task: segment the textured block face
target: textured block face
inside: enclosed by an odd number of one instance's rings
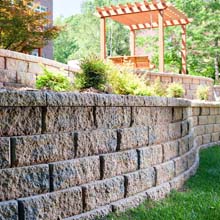
[[[85,203],[85,210],[88,211],[104,205],[118,200],[123,198],[124,196],[125,191],[124,186],[124,177],[116,177],[114,178],[93,183],[88,185],[83,186],[84,195]]]
[[[180,139],[179,142],[179,154],[180,156],[187,152],[189,149],[189,137],[187,136],[185,137]]]
[[[0,201],[9,200],[17,198],[30,196],[38,194],[45,193],[49,191],[49,170],[47,165],[37,165],[39,166],[25,167],[0,170],[0,181],[1,179],[0,186]]]
[[[0,80],[1,82],[14,83],[16,82],[16,71],[14,70],[8,70],[0,69]]]
[[[17,201],[10,201],[6,202],[1,202],[0,205],[0,219],[3,220],[18,220],[18,206]]]
[[[147,194],[149,198],[149,199],[157,201],[158,200],[166,197],[170,192],[170,185],[169,183],[165,183],[165,184],[158,186],[148,190],[147,193]]]
[[[186,155],[181,157],[180,157],[174,160],[175,166],[175,172],[176,176],[180,175],[181,173],[187,170],[188,166],[188,156]]]
[[[209,115],[210,113],[210,108],[202,107],[201,110],[201,115]]]
[[[156,183],[157,185],[161,185],[161,184],[166,182],[172,179],[174,176],[175,169],[174,168],[174,163],[173,161],[169,161],[169,162],[164,163],[160,165],[155,166],[157,175],[157,179]]]
[[[186,136],[189,132],[189,124],[187,120],[186,120],[182,122],[181,127],[182,137]]]
[[[83,211],[82,198],[82,193],[81,188],[75,187],[77,188],[70,188],[70,189],[38,196],[22,199],[19,200],[20,207],[22,215],[21,219],[28,220],[32,219],[35,220],[54,220],[66,218],[80,213]]]
[[[208,117],[206,116],[199,116],[199,125],[204,125],[208,124]]]
[[[140,157],[140,168],[142,169],[150,167],[154,165],[162,163],[163,158],[163,154],[162,147],[161,145],[153,145],[155,146],[147,147],[143,148],[138,150]]]
[[[202,138],[203,142],[202,140],[203,144],[207,144],[211,142],[211,134],[205,134],[207,135],[203,135]]]
[[[100,128],[114,129],[119,128],[123,128],[130,127],[131,121],[131,108],[129,107],[97,107],[96,110],[96,119],[97,127]]]
[[[172,120],[175,121],[179,121],[183,119],[183,109],[181,108],[175,108],[177,107],[173,108],[173,113]]]
[[[51,184],[54,191],[64,189],[78,185],[94,181],[100,179],[100,163],[98,155],[97,157],[91,157],[72,160],[50,164],[51,177]]]
[[[81,130],[87,130],[91,129],[95,127],[94,123],[93,112],[93,108],[91,107],[85,107],[87,108],[79,107],[49,107],[47,108],[46,119],[46,132],[50,133],[59,132],[69,132]]]
[[[0,136],[18,136],[22,135],[39,134],[41,131],[41,108],[35,107],[34,108],[30,107],[11,107],[3,108],[5,107],[0,107],[0,122],[1,120],[0,129]]]
[[[31,87],[35,87],[36,83],[36,74],[32,73],[22,72],[17,72],[17,82],[23,85]]]
[[[4,57],[0,57],[0,69],[5,69],[5,61]]]
[[[164,125],[160,124],[162,125],[150,126],[149,129],[149,143],[150,145],[163,143],[168,141],[169,139],[169,133],[168,126],[166,125]]]
[[[133,128],[127,128],[119,130],[120,142],[120,150],[133,149],[139,147],[145,146],[148,145],[148,127],[137,127]]]
[[[197,156],[196,150],[191,151],[188,155],[187,153],[188,164],[188,168],[192,167],[194,164],[196,160],[196,156]]]
[[[22,72],[27,72],[28,63],[24,61],[14,59],[8,58],[7,59],[7,69],[10,70],[14,70]]]
[[[43,71],[40,65],[39,64],[30,62],[29,65],[28,72],[38,74],[42,73]]]
[[[4,169],[9,167],[10,165],[10,139],[8,138],[0,138],[0,169]]]
[[[154,168],[149,168],[143,170],[137,171],[133,173],[125,175],[126,194],[126,197],[133,195],[136,193],[141,192],[150,188],[151,187],[155,186],[156,175],[155,172]]]
[[[134,107],[133,110],[133,115],[134,125],[145,126],[150,125],[167,124],[172,121],[172,108],[168,107]]]
[[[131,150],[129,151],[123,152],[119,152],[105,155],[101,156],[102,165],[103,173],[103,178],[107,178],[130,172],[137,170],[138,166],[138,160],[137,151],[135,150]]]
[[[214,125],[212,124],[208,125],[206,125],[205,128],[205,134],[209,134],[213,133],[214,129]]]
[[[46,135],[28,136],[18,137],[12,138],[12,146],[14,150],[15,156],[13,159],[13,163],[17,166],[26,166],[36,164],[52,162],[56,161],[63,160],[73,159],[75,155],[74,148],[74,138],[72,134],[64,134]]]
[[[77,147],[76,156],[79,157],[88,156],[106,153],[115,152],[117,147],[117,134],[116,130],[95,130],[93,131],[83,132],[79,132],[77,135]]]
[[[163,155],[164,161],[166,161],[170,160],[178,156],[179,150],[178,145],[178,141],[174,141],[170,142],[163,144],[163,148],[164,156]]]
[[[182,136],[181,131],[181,122],[177,122],[175,123],[169,124],[169,138],[172,140],[180,138]]]
[[[220,133],[212,133],[212,140],[210,141],[215,142],[216,142],[220,140]]]

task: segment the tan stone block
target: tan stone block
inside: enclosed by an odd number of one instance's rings
[[[10,201],[4,202],[0,202],[0,216],[1,220],[17,220],[18,218],[18,204],[16,200],[12,200]]]
[[[196,160],[196,156],[197,156],[196,154],[196,150],[191,151],[187,156],[188,162],[188,168],[191,168],[194,164]]]
[[[183,108],[178,108],[174,107],[173,109],[173,113],[172,120],[174,121],[178,121],[183,119]]]
[[[36,84],[36,74],[32,73],[22,72],[17,72],[17,82],[28,87],[32,87],[34,88]]]
[[[179,175],[188,169],[188,157],[189,156],[186,155],[182,156],[178,158],[177,157],[174,161],[175,165],[175,176],[178,176]]]
[[[169,124],[169,129],[168,127],[169,131],[169,138],[172,140],[180,138],[182,136],[181,131],[181,122],[177,122],[175,123]]]
[[[211,107],[210,110],[210,114],[213,115],[218,115],[219,113],[219,108]]]
[[[193,78],[193,84],[200,84],[200,80],[198,79]]]
[[[116,130],[104,129],[106,130],[100,130],[86,131],[78,132],[77,137],[77,142],[76,157],[79,157],[88,156],[101,154],[115,152],[117,147],[117,135]]]
[[[9,168],[10,166],[10,138],[7,138],[3,137],[5,138],[0,138],[0,169],[2,169]]]
[[[212,142],[216,142],[220,140],[220,133],[219,132],[217,133],[212,133],[212,137],[211,140]]]
[[[216,123],[218,124],[219,123],[220,125],[220,115],[216,115]]]
[[[215,124],[214,127],[214,132],[220,132],[220,124]]]
[[[178,145],[178,141],[173,141],[171,142],[167,142],[169,143],[162,144],[163,148],[164,155],[163,158],[164,156],[163,160],[164,162],[172,159],[178,156],[179,150]]]
[[[41,108],[37,107],[0,107],[0,122],[1,120],[0,129],[0,136],[19,136],[24,135],[39,134],[41,133],[42,123],[42,113]]]
[[[164,198],[170,193],[171,189],[170,188],[170,184],[168,183],[166,183],[159,186],[155,187],[154,187],[148,190],[146,191],[148,192],[146,192],[150,200],[152,200],[156,201]]]
[[[198,136],[194,138],[194,145],[193,143],[194,147],[198,147],[202,145],[203,141],[203,140],[202,136]]]
[[[22,197],[26,197],[35,195],[49,192],[49,169],[48,165],[37,165],[39,166],[34,166],[18,168],[11,168],[0,170],[0,187],[1,191],[0,196],[0,201],[4,201],[8,200],[17,199]]]
[[[177,82],[182,83],[182,81],[183,81],[181,77],[173,77],[173,82]]]
[[[206,107],[202,107],[201,110],[201,115],[209,115],[210,113],[210,108]]]
[[[47,109],[45,121],[46,123],[46,132],[48,133],[67,132],[71,132],[83,130],[87,130],[94,129],[95,127],[93,113],[93,108],[91,107],[85,107],[87,108],[81,107],[48,107]]]
[[[6,83],[16,83],[16,71],[14,70],[8,70],[0,69],[0,81]]]
[[[53,190],[55,191],[68,188],[87,183],[98,180],[100,180],[100,161],[98,156],[93,156],[95,157],[89,157],[71,160],[54,163],[49,164],[50,168],[50,174],[52,178],[50,180],[50,186],[51,184]]]
[[[149,143],[150,145],[163,143],[169,140],[169,130],[167,129],[167,125],[163,124],[155,126],[150,126],[149,129]]]
[[[199,123],[199,117],[197,116],[193,116],[192,119],[192,125],[193,127],[198,125]]]
[[[135,173],[130,173],[126,175],[125,176],[126,196],[127,197],[128,197],[135,194],[139,192],[143,192],[143,191],[155,186],[156,180],[156,174],[154,168],[147,168],[149,169],[145,169],[134,172]]]
[[[129,107],[96,107],[96,119],[97,127],[101,129],[102,128],[108,128],[112,129],[121,128],[126,128],[130,127],[131,123],[131,108]]]
[[[194,131],[194,135],[197,136],[202,135],[206,133],[205,126],[206,125],[200,125],[202,126],[198,126],[193,128]]]
[[[195,116],[199,116],[200,115],[200,111],[201,111],[200,107],[192,107],[192,115]]]
[[[186,120],[181,123],[181,127],[182,137],[183,137],[189,134],[189,124],[188,120]]]
[[[184,77],[183,79],[183,83],[190,84],[192,83],[192,79],[190,78]]]
[[[56,220],[61,218],[62,219],[79,214],[83,212],[83,205],[82,190],[79,186],[74,188],[69,189],[51,193],[49,193],[37,196],[27,198],[19,199],[18,202],[20,206],[19,212],[20,211],[21,211],[23,215],[23,219],[32,220],[30,219],[47,220]]]
[[[155,166],[156,172],[157,181],[156,179],[156,185],[160,185],[170,180],[174,177],[175,170],[174,163],[173,161],[169,161],[169,162],[164,163],[160,165]]]
[[[132,172],[138,169],[138,158],[137,151],[135,150],[131,150],[129,151],[120,152],[109,154],[103,155],[100,157],[102,168],[102,178],[104,179],[127,173],[130,172]]]
[[[149,128],[147,127],[142,126],[140,127],[136,127],[120,129],[118,132],[120,141],[120,150],[122,150],[131,149],[148,145],[148,138]]]
[[[214,116],[207,116],[208,118],[208,124],[215,124],[216,122],[216,117]]]
[[[208,116],[199,116],[199,125],[204,125],[208,124]]]
[[[211,134],[212,133],[214,129],[214,125],[212,124],[208,125],[205,125],[205,133],[207,134]]]
[[[171,77],[167,76],[162,76],[161,78],[161,82],[166,83],[171,83],[172,81]]]
[[[0,57],[0,69],[5,69],[5,58],[4,57]]]
[[[207,134],[202,136],[203,142],[203,144],[207,144],[211,142],[211,134]]]
[[[27,72],[33,73],[36,74],[40,74],[44,71],[43,70],[40,64],[36,63],[29,62],[29,67]]]
[[[124,178],[125,177],[122,176],[118,177],[114,177],[114,178],[101,181],[94,182],[83,186],[83,192],[85,204],[84,210],[87,211],[91,210],[118,200],[124,198],[125,191],[124,184]]]
[[[156,165],[162,163],[163,158],[163,154],[162,145],[153,145],[155,146],[151,146],[139,149],[138,150],[140,158],[140,168],[142,169],[150,167],[154,165]]]
[[[6,58],[6,64],[7,70],[14,70],[20,72],[27,72],[28,68],[27,70],[28,66],[28,62],[26,61],[14,59],[8,58]]]
[[[179,154],[180,156],[186,153],[189,149],[189,137],[187,136],[185,137],[184,137],[179,140]]]

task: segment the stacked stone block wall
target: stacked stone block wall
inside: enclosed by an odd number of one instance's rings
[[[0,49],[0,87],[26,87],[35,88],[36,81],[36,77],[43,72],[42,66],[43,66],[50,70],[54,72],[61,72],[67,75],[71,80],[73,82],[76,70],[67,65],[51,60],[40,57],[33,56],[16,52],[11,51],[2,49]]]
[[[179,99],[147,97],[62,93],[1,91],[0,98],[0,219],[15,220],[45,219],[52,220],[63,219],[67,220],[86,219],[93,219],[98,216],[104,216],[111,212],[123,211],[136,206],[147,199],[159,199],[165,197],[171,190],[180,188],[187,179],[196,172],[199,163],[198,154],[200,147],[210,146],[220,142],[220,105],[211,103],[200,103]]]
[[[38,75],[42,73],[42,65],[51,70],[55,72],[62,72],[71,78],[71,82],[74,82],[74,75],[78,70],[71,67],[67,65],[50,60],[44,58],[36,57],[19,53],[6,50],[0,49],[0,87],[26,87],[35,88],[36,78]],[[199,85],[209,86],[209,101],[216,100],[220,95],[219,88],[216,86],[214,90],[213,84],[214,82],[212,79],[204,77],[187,75],[166,73],[151,73],[147,71],[139,71],[138,69],[138,74],[144,75],[151,83],[158,79],[164,84],[169,84],[174,82],[178,82],[182,84],[185,90],[184,98],[191,99],[197,99],[196,95],[196,91]]]

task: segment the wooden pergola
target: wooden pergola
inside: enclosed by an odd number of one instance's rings
[[[145,1],[142,3],[137,2],[133,3],[128,3],[124,5],[113,6],[107,7],[97,8],[98,15],[101,20],[101,58],[106,59],[107,56],[106,51],[106,18],[110,18],[126,26],[130,29],[130,46],[131,56],[135,56],[136,40],[136,30],[156,28],[160,29],[159,30],[159,71],[164,73],[164,28],[168,26],[172,26],[181,25],[182,29],[182,48],[181,52],[182,60],[182,74],[186,74],[186,25],[193,21],[187,17],[184,13],[177,9],[171,4],[163,0],[158,1],[152,0],[152,2]]]

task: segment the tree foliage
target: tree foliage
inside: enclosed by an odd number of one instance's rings
[[[49,13],[45,12],[38,12],[34,9],[37,7],[33,0],[0,0],[0,48],[12,50],[20,52],[30,52],[37,48],[41,48],[46,45],[48,41],[54,39],[58,34],[61,29],[56,26],[51,27],[49,17]]]

